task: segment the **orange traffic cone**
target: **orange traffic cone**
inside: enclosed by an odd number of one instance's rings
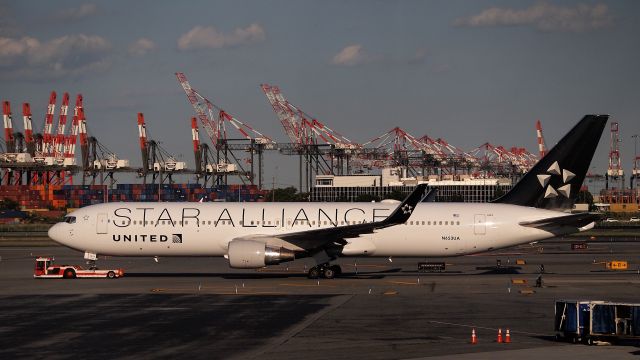
[[[477,344],[477,338],[475,328],[472,329],[471,340],[471,344]]]
[[[502,331],[500,327],[498,330],[497,341],[497,343],[502,343],[503,341],[502,335]]]
[[[505,339],[505,343],[511,343],[511,338],[509,329],[506,329]]]

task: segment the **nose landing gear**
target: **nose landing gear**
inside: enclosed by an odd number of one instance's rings
[[[308,274],[308,278],[315,279],[321,277],[328,279],[332,279],[337,276],[341,276],[342,270],[339,265],[330,265],[329,263],[325,263],[313,267],[309,269]]]

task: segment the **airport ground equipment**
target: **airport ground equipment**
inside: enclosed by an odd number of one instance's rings
[[[81,278],[107,278],[111,279],[121,277],[125,274],[123,269],[84,269],[83,267],[76,265],[55,265],[53,257],[37,257],[36,259],[34,273],[34,278],[62,278],[66,279]]]
[[[558,340],[564,339],[574,343],[581,342],[593,345],[595,341],[603,341],[614,342],[620,340],[640,340],[640,303],[628,303],[586,300],[556,300],[555,305],[555,320],[554,329]]]
[[[418,271],[421,272],[441,272],[445,271],[447,265],[443,262],[419,262],[418,265]]]

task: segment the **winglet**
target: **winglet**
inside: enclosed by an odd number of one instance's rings
[[[382,221],[382,224],[387,225],[393,225],[405,223],[411,215],[417,204],[423,200],[425,196],[425,191],[427,187],[427,184],[418,184],[412,193],[404,199],[389,217]]]

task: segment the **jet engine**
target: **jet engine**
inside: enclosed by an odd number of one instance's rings
[[[228,250],[228,258],[230,267],[235,268],[260,268],[269,265],[275,265],[283,262],[295,260],[295,251],[282,247],[270,246],[262,242],[250,240],[233,240],[229,243]]]

